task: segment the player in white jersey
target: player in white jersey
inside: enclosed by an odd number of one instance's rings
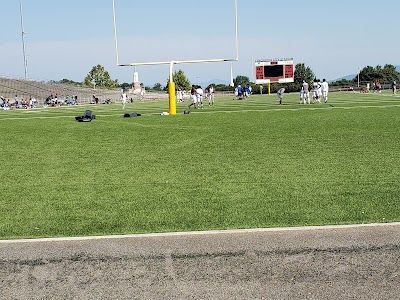
[[[321,103],[322,93],[322,86],[320,80],[320,79],[317,80],[318,86],[318,91],[317,89],[318,95],[318,103]]]
[[[313,102],[314,104],[316,101],[317,93],[318,85],[316,80],[312,82],[311,90]]]
[[[305,103],[304,98],[304,88],[305,87],[301,86],[300,91],[300,104],[304,104]]]
[[[320,83],[319,85],[318,80],[315,80],[313,83],[312,91],[313,99],[313,103],[320,103],[320,98],[319,100],[320,94]]]
[[[304,80],[302,86],[303,92],[303,96],[304,104],[308,103],[309,104],[310,104],[309,87],[308,83],[305,81]]]
[[[122,106],[124,110],[126,105],[127,100],[127,96],[126,91],[123,91],[121,96],[122,100]]]
[[[328,92],[329,88],[328,84],[324,78],[323,81],[321,85],[322,95],[324,99],[324,103],[327,103],[328,99]]]
[[[177,92],[177,98],[178,102],[183,102],[183,94],[182,90],[179,89]]]
[[[196,95],[198,106],[201,106],[198,108],[203,108],[203,90],[199,85],[198,88],[196,90]]]
[[[193,84],[191,90],[190,95],[191,93],[190,97],[192,102],[188,107],[189,110],[192,105],[195,109],[197,108],[197,104],[196,89],[194,85]]]

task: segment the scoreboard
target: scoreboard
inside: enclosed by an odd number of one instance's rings
[[[292,57],[287,59],[272,59],[258,60],[255,62],[255,66],[256,84],[282,83],[287,83],[294,82],[294,65]]]

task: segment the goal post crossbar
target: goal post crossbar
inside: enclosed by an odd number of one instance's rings
[[[159,61],[153,62],[145,62],[131,63],[123,64],[119,63],[119,52],[118,47],[117,28],[116,21],[115,4],[115,0],[112,0],[113,11],[114,25],[114,36],[116,55],[116,62],[117,66],[124,67],[139,66],[162,65],[169,64],[167,65],[176,64],[182,64],[205,63],[209,63],[226,62],[239,61],[238,25],[238,8],[237,1],[239,0],[234,0],[235,20],[235,46],[236,58],[225,59],[221,58],[215,59],[208,59],[186,60]]]
[[[163,65],[178,64],[183,64],[202,63],[210,63],[223,62],[238,61],[237,57],[234,59],[207,59],[195,60],[167,61],[151,62],[137,63],[123,64],[119,64],[117,65],[123,67],[130,66],[137,66],[156,65]]]

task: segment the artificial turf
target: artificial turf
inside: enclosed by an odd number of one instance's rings
[[[385,222],[400,221],[400,160],[398,150],[400,146],[400,97],[384,94],[343,93],[330,93],[329,103],[300,105],[296,94],[284,95],[284,105],[279,106],[276,95],[252,96],[246,100],[234,100],[230,97],[216,97],[216,106],[197,110],[184,115],[188,102],[179,103],[177,116],[160,116],[161,112],[168,111],[168,100],[153,100],[132,103],[123,111],[120,104],[51,108],[37,108],[30,110],[0,111],[0,123],[2,130],[0,164],[0,239],[117,234],[220,229]],[[85,109],[91,109],[98,118],[88,123],[76,122],[74,116],[81,115]],[[142,116],[134,118],[122,118],[124,112],[140,112]]]

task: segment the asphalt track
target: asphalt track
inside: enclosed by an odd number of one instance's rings
[[[291,228],[287,229],[222,231],[85,238],[0,241],[0,299],[342,299],[400,299],[400,223],[351,226]]]

